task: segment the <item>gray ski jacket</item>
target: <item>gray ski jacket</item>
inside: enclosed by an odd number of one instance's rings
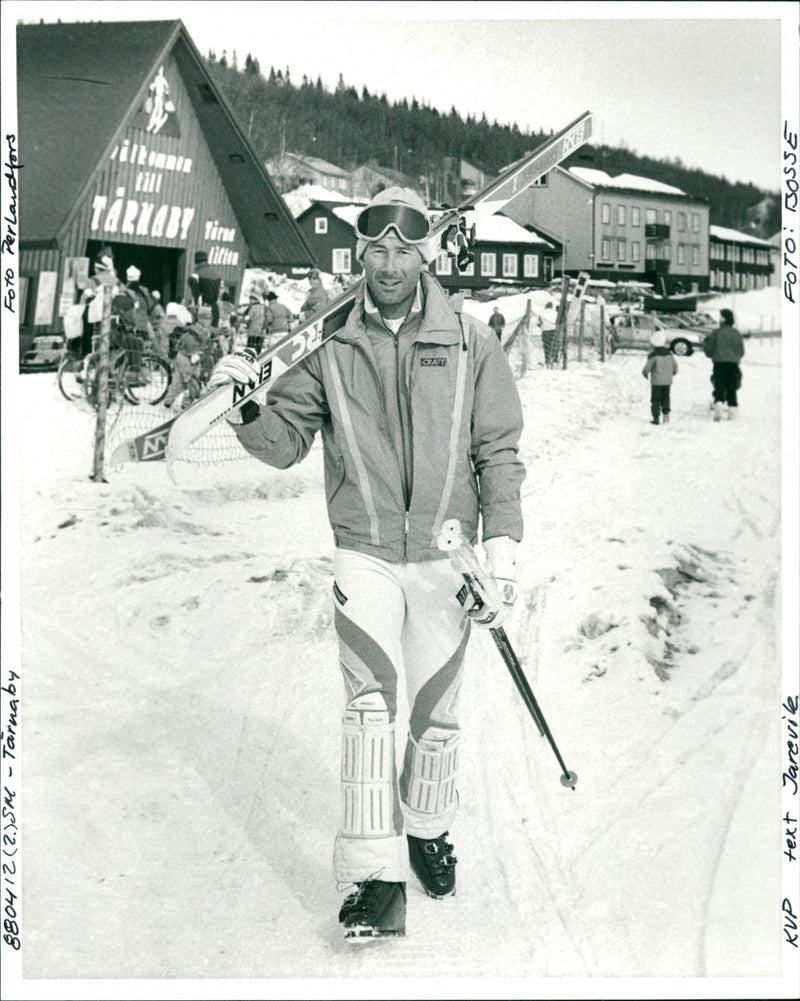
[[[457,517],[466,536],[475,541],[481,517],[483,538],[507,535],[521,541],[523,529],[519,491],[526,472],[517,452],[523,416],[514,378],[495,334],[481,321],[455,313],[438,283],[424,272],[421,277],[422,311],[412,311],[396,336],[366,309],[362,289],[344,326],[328,343],[276,380],[257,419],[234,429],[248,453],[275,467],[286,468],[306,457],[318,430],[322,436],[328,513],[337,546],[364,552],[394,562],[445,558],[436,543],[444,520]],[[382,349],[379,361],[373,344],[378,330],[395,349],[395,361]],[[387,386],[389,365],[395,382]]]

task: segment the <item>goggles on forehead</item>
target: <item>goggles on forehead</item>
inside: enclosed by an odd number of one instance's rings
[[[356,232],[359,237],[367,241],[376,241],[382,238],[391,228],[395,229],[399,237],[405,242],[412,244],[426,242],[431,237],[431,228],[429,220],[422,212],[409,206],[394,204],[369,206],[359,214],[356,220]]]

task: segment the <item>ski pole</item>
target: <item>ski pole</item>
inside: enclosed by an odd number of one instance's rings
[[[454,567],[463,577],[477,605],[485,604],[482,594],[493,595],[499,600],[496,583],[481,565],[472,547],[462,534],[458,520],[452,519],[443,523],[438,543],[440,549],[449,553]],[[576,773],[568,769],[561,755],[538,703],[505,631],[502,627],[494,628],[490,627],[490,632],[521,696],[540,733],[546,737],[562,770],[561,784],[574,790],[577,780]]]

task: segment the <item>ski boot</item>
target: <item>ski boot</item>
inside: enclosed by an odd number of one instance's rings
[[[339,913],[339,920],[344,926],[345,939],[353,943],[368,941],[383,937],[405,935],[406,893],[406,884],[402,882],[387,882],[376,880],[369,880],[356,884],[357,890],[344,900]]]
[[[434,899],[441,899],[455,894],[455,867],[458,859],[453,855],[453,845],[446,842],[449,831],[434,839],[425,839],[407,835],[411,868],[419,880],[427,894]]]

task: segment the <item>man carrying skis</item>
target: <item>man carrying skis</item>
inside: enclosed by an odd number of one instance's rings
[[[335,538],[333,602],[345,692],[341,773],[342,819],[334,850],[335,878],[352,889],[338,913],[346,938],[355,941],[404,933],[408,863],[430,897],[442,898],[455,893],[455,855],[447,837],[458,807],[456,778],[460,732],[457,711],[470,623],[497,628],[515,599],[515,548],[522,536],[520,488],[525,472],[517,453],[523,418],[514,379],[496,335],[477,319],[456,313],[426,266],[438,253],[425,204],[409,189],[393,188],[380,192],[357,218],[357,254],[367,278],[343,327],[323,346],[274,382],[264,408],[248,401],[231,419],[241,443],[251,455],[282,469],[306,457],[317,431],[322,431],[328,511]],[[476,607],[437,541],[443,522],[456,517],[470,541],[475,541],[481,521],[483,543],[502,598]],[[245,353],[223,357],[212,375],[211,384],[257,382],[253,358]],[[410,711],[401,775],[397,776],[394,739],[399,680],[404,675]]]

